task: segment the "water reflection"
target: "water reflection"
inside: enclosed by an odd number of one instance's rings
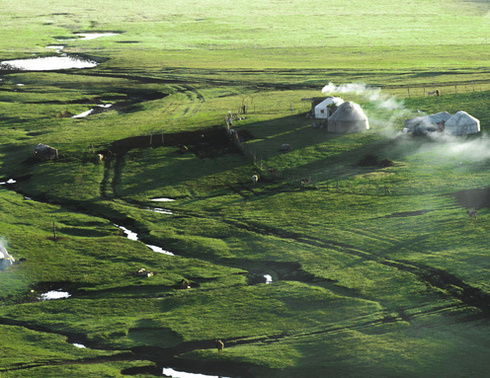
[[[175,254],[169,251],[165,250],[160,247],[153,245],[146,244],[146,246],[150,249],[155,252],[164,254],[172,256],[175,256]]]
[[[80,39],[87,40],[91,40],[96,39],[101,37],[110,36],[115,36],[121,34],[119,33],[114,33],[110,32],[100,33],[95,32],[91,33],[75,33],[75,35],[81,37]]]
[[[50,300],[63,299],[68,298],[72,295],[70,293],[63,291],[61,290],[63,289],[57,289],[59,290],[54,290],[44,293],[39,296],[39,300],[43,301]]]
[[[272,276],[268,274],[265,274],[264,277],[266,281],[266,282],[264,283],[269,284],[273,282]]]
[[[123,231],[127,238],[131,240],[135,241],[139,240],[138,234],[126,228],[126,227],[115,224],[113,225]],[[149,249],[155,252],[164,254],[172,256],[175,256],[175,254],[162,248],[158,246],[153,245],[145,244]]]
[[[99,64],[95,61],[74,56],[53,56],[49,57],[41,57],[25,59],[8,60],[0,62],[0,69],[7,70],[36,71],[47,71],[80,68],[93,68]]]
[[[101,112],[101,110],[97,108],[105,109],[109,109],[112,105],[113,104],[101,104],[94,108],[92,108],[86,111],[76,115],[72,116],[72,118],[83,118],[95,112]]]
[[[175,214],[170,210],[162,208],[147,208],[147,210],[152,211],[158,213],[170,215],[171,215]]]
[[[129,239],[135,241],[139,240],[137,233],[134,232],[122,226],[115,224],[113,225],[120,229],[121,229],[127,237]]]
[[[17,181],[14,179],[10,178],[10,179],[6,181],[0,182],[0,185],[13,184],[15,184]]]
[[[191,373],[180,371],[175,370],[171,368],[163,368],[162,374],[165,376],[169,377],[180,378],[230,378],[228,377],[212,375],[208,375],[196,373]]]

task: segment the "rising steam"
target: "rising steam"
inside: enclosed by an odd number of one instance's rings
[[[327,95],[337,95],[348,94],[357,96],[363,104],[363,109],[366,113],[373,130],[388,137],[392,137],[399,136],[404,124],[404,120],[425,115],[424,113],[416,112],[406,108],[402,100],[398,100],[393,96],[381,92],[381,88],[370,87],[362,83],[353,83],[338,85],[331,83],[323,87],[322,92]],[[436,150],[439,157],[451,160],[455,160],[459,164],[465,162],[478,162],[490,159],[490,138],[484,135],[476,139],[468,139],[464,137],[450,135],[443,133],[431,133],[430,139],[439,143],[429,146],[419,141],[412,141],[407,140],[406,143],[417,143],[420,147],[417,153],[424,152],[424,148],[430,148],[434,153]],[[446,109],[440,109],[441,112]]]
[[[330,83],[322,88],[322,93],[327,94],[342,94],[351,93],[362,97],[366,101],[376,104],[377,107],[389,110],[394,110],[403,108],[403,103],[396,100],[394,96],[390,96],[381,92],[381,88],[377,88],[369,87],[362,83],[354,83],[344,84],[337,86],[330,82]]]
[[[366,113],[369,119],[370,124],[375,131],[379,133],[387,134],[387,136],[393,136],[401,130],[404,120],[410,118],[414,117],[414,113],[405,108],[403,101],[398,100],[393,96],[381,92],[381,88],[369,87],[362,83],[354,83],[344,84],[337,86],[331,82],[322,88],[322,93],[329,95],[350,94],[358,96],[363,104],[363,109]]]

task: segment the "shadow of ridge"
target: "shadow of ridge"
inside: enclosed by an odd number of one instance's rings
[[[124,197],[125,193],[119,193],[119,184],[126,165],[126,153],[136,148],[140,149],[162,147],[171,147],[176,148],[175,152],[169,153],[168,157],[175,160],[175,164],[169,164],[165,166],[155,165],[149,166],[141,173],[134,176],[131,180],[131,186],[126,188],[125,192],[135,192],[135,187],[142,186],[144,191],[160,188],[169,185],[177,185],[183,182],[195,180],[204,176],[211,176],[209,183],[211,190],[216,189],[221,190],[226,187],[222,181],[215,176],[222,172],[248,166],[250,162],[242,156],[240,150],[232,143],[223,127],[214,127],[207,129],[188,132],[165,134],[156,134],[152,136],[140,136],[122,139],[112,143],[111,150],[116,153],[116,161],[114,169],[114,178],[112,182],[113,191],[115,195]],[[178,149],[181,145],[188,146],[186,150],[179,153]],[[222,160],[228,156],[235,156],[235,158]],[[246,176],[247,181],[252,173]],[[211,177],[215,175],[214,183]],[[192,159],[187,158],[192,155]]]
[[[286,175],[300,175],[303,177],[321,175],[320,181],[331,180],[344,180],[354,176],[363,175],[388,168],[390,167],[382,165],[384,159],[395,160],[394,166],[396,164],[396,160],[401,159],[405,156],[411,154],[408,150],[404,153],[397,151],[393,151],[393,145],[397,143],[395,139],[379,139],[381,140],[368,141],[362,146],[345,151],[301,165],[291,168],[285,169],[282,173]],[[376,155],[378,158],[378,163],[366,166],[361,164],[361,161],[369,155]]]
[[[216,339],[211,340],[195,340],[181,343],[173,347],[165,348],[147,346],[131,347],[135,359],[149,360],[155,363],[158,367],[150,366],[126,369],[122,371],[123,374],[140,374],[144,372],[161,376],[164,367],[171,367],[186,372],[229,377],[236,378],[250,378],[254,376],[250,371],[250,368],[258,368],[254,364],[221,359],[212,361],[183,358],[178,357],[179,355],[197,350],[210,349],[216,349],[216,354],[219,353],[216,346]],[[285,335],[277,335],[273,336],[221,338],[225,348],[239,345],[255,343],[271,340],[276,341]]]
[[[162,135],[161,133],[156,133],[152,135],[147,135],[130,137],[114,141],[111,145],[111,150],[117,154],[122,154],[127,152],[132,149],[153,147],[170,146],[209,144],[209,145],[216,144],[232,145],[227,136],[224,127],[219,126],[215,126],[210,128],[192,131],[185,131],[177,133],[166,133]]]
[[[470,189],[459,191],[453,194],[461,205],[466,208],[476,208],[474,209],[490,208],[490,187],[485,187],[487,188]]]

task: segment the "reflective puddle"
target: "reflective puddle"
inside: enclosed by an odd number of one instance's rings
[[[191,373],[175,370],[171,368],[163,368],[162,374],[165,376],[177,378],[230,378],[228,377],[212,375],[207,375],[196,373]]]
[[[128,239],[135,241],[139,240],[138,234],[126,228],[126,227],[115,224],[113,225],[122,230]],[[171,256],[175,256],[175,254],[162,248],[158,246],[153,245],[145,244],[149,249],[155,252],[165,254]]]
[[[79,68],[77,69],[86,68],[91,68],[95,67],[99,64],[95,61],[74,56],[53,56],[49,57],[41,57],[25,59],[9,60],[0,62],[0,69],[7,70],[36,71],[47,71],[68,69]]]
[[[17,181],[14,179],[10,178],[10,179],[6,181],[0,182],[0,185],[13,184],[15,184]]]
[[[139,240],[137,233],[134,232],[126,228],[126,227],[115,224],[113,225],[122,230],[128,239],[135,241]]]
[[[44,293],[39,296],[39,300],[43,301],[50,300],[63,299],[68,298],[72,295],[66,291],[62,291],[62,289],[58,289],[60,290],[54,290]]]
[[[266,274],[262,277],[264,277],[266,281],[266,282],[264,283],[269,284],[273,282],[272,276],[268,274]]]
[[[175,254],[169,251],[165,250],[160,247],[152,245],[146,244],[147,247],[151,250],[155,252],[164,254],[172,256],[175,256]]]
[[[95,112],[95,113],[99,113],[110,108],[113,105],[111,104],[99,104],[101,105],[97,105],[97,107],[93,108],[79,114],[72,116],[72,118],[82,118],[86,117]]]
[[[92,33],[74,33],[75,35],[79,37],[79,39],[87,40],[91,40],[103,37],[107,37],[119,35],[121,33],[106,32],[100,33],[94,32]]]
[[[147,208],[147,210],[152,211],[158,213],[170,215],[174,215],[174,213],[170,210],[162,208]]]

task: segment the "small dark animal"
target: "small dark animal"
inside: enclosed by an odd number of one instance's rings
[[[475,210],[468,210],[467,213],[470,218],[475,218],[473,219],[477,220],[477,211]]]

